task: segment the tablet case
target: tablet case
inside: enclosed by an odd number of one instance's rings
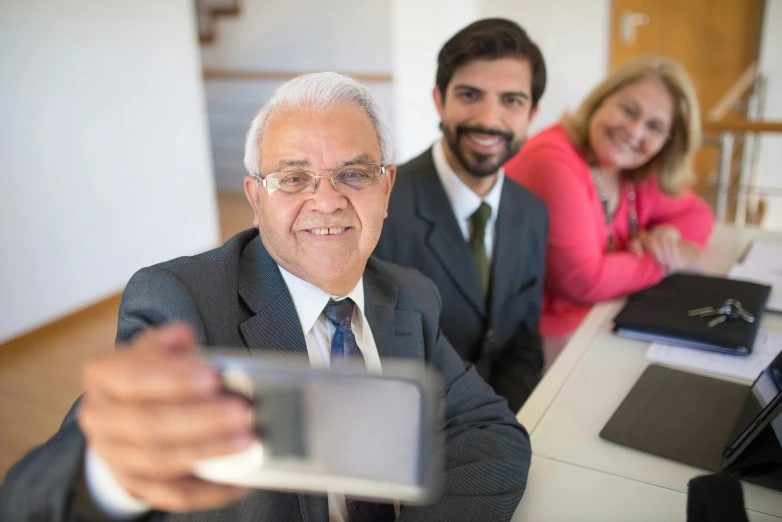
[[[745,400],[751,388],[747,385],[689,373],[653,364],[648,367],[600,433],[601,438],[635,449],[711,471],[721,471],[723,449],[729,443]],[[782,471],[777,473],[759,477],[741,479],[777,490],[782,491]]]
[[[652,287],[629,296],[627,303],[614,320],[614,330],[617,334],[629,337],[731,353],[746,354],[750,353],[755,340],[771,287],[755,283],[691,274],[674,274]],[[688,316],[688,310],[710,306],[719,306],[728,298],[740,301],[743,307],[756,318],[750,323],[740,319],[730,320],[711,328],[706,325],[711,318]]]

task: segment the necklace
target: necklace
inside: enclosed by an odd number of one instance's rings
[[[607,229],[608,241],[607,251],[612,252],[615,248],[612,226],[613,217],[609,207],[610,203],[603,184],[603,181],[596,166],[589,169],[598,192],[601,201]],[[638,237],[638,218],[636,204],[636,195],[634,182],[630,181],[627,193],[630,236],[632,240]]]

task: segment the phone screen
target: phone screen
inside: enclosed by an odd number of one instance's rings
[[[438,376],[416,361],[385,360],[382,374],[367,373],[364,365],[339,367],[331,370],[310,368],[308,362],[241,356],[213,355],[209,358],[219,369],[228,390],[252,401],[259,442],[246,452],[201,461],[196,471],[199,476],[216,481],[263,488],[302,491],[342,491],[352,496],[425,502],[434,492],[440,467],[441,443],[439,429],[442,421],[440,407],[441,388]]]

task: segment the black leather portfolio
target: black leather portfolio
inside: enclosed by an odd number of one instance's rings
[[[614,332],[626,337],[736,354],[747,354],[751,352],[766,303],[770,295],[771,287],[755,283],[722,278],[688,274],[675,274],[666,278],[657,285],[631,295],[624,307],[614,320]],[[744,309],[756,318],[752,323],[741,319],[731,319],[712,327],[707,326],[713,317],[688,316],[690,310],[712,306],[718,307],[729,299],[738,300]]]

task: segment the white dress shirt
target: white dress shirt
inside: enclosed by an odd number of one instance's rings
[[[482,202],[489,204],[492,212],[486,226],[484,241],[488,259],[491,263],[498,212],[504,180],[504,170],[500,167],[498,177],[493,187],[485,197],[481,198],[461,181],[447,161],[443,147],[446,146],[442,138],[433,145],[432,151],[435,168],[447,195],[465,240],[468,241],[472,232],[470,218],[477,210]]]
[[[365,315],[363,277],[347,296],[333,296],[279,267],[281,273],[290,293],[302,327],[311,366],[318,368],[330,368],[331,340],[335,332],[335,327],[322,312],[330,299],[339,300],[349,297],[355,302],[355,307],[351,323],[358,347],[362,353],[368,372],[381,373],[381,364],[375,341]],[[110,516],[118,520],[127,520],[138,516],[151,509],[147,505],[126,492],[115,480],[108,466],[93,448],[89,446],[85,459],[85,479],[89,490],[97,505]],[[329,522],[346,522],[348,517],[344,493],[328,492]],[[395,508],[398,516],[400,506],[396,504]]]

